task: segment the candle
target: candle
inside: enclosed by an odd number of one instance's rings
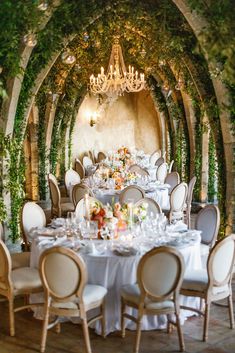
[[[86,220],[90,220],[90,216],[89,203],[89,195],[87,194],[85,194],[85,218]]]
[[[128,205],[128,214],[129,222],[128,222],[129,224],[129,228],[132,229],[133,223],[133,206],[132,202],[129,202]]]

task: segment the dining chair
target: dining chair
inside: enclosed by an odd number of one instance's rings
[[[143,205],[143,204],[147,204],[147,216],[150,216],[152,213],[155,217],[158,214],[162,213],[161,207],[160,206],[156,201],[151,198],[147,197],[144,197],[135,203],[133,209],[134,207],[134,213],[136,208],[137,209]]]
[[[84,198],[86,194],[90,196],[94,196],[94,195],[91,189],[87,186],[83,184],[75,184],[72,191],[72,200],[75,208],[77,204],[82,198]]]
[[[182,309],[190,310],[198,313],[204,316],[203,341],[207,341],[208,337],[208,333],[210,310],[211,303],[227,298],[229,310],[230,328],[234,329],[234,317],[233,310],[232,291],[231,284],[233,272],[235,252],[235,236],[233,234],[218,241],[210,251],[207,263],[207,268],[203,269],[186,272],[181,288],[180,294],[191,297],[198,297],[205,300],[205,308],[203,312],[195,308],[185,306],[181,306]]]
[[[153,152],[150,156],[149,161],[151,166],[154,167],[156,162],[161,156],[161,151],[159,150],[157,150]]]
[[[90,157],[86,156],[84,156],[82,162],[85,169],[85,170],[91,166],[93,165],[93,163]]]
[[[76,253],[72,250],[64,247],[57,246],[45,250],[40,257],[39,262],[39,268],[41,279],[43,285],[45,297],[44,312],[44,317],[41,341],[41,352],[45,351],[47,335],[47,331],[52,327],[59,324],[59,317],[79,317],[82,322],[83,332],[85,343],[86,353],[91,353],[91,348],[88,327],[88,325],[98,320],[101,320],[102,332],[103,338],[105,335],[105,320],[104,311],[105,307],[104,300],[108,289],[98,285],[87,284],[87,270],[84,260]],[[99,313],[88,320],[87,316],[87,312],[98,307]],[[56,317],[53,322],[49,323],[50,314]]]
[[[25,250],[29,251],[31,243],[29,234],[32,229],[32,228],[41,227],[45,227],[46,225],[46,218],[45,214],[43,210],[36,202],[30,201],[26,201],[23,205],[21,211],[20,223],[23,241],[24,242]]]
[[[125,187],[121,192],[119,196],[119,201],[121,205],[122,205],[131,201],[130,200],[134,203],[145,197],[145,193],[143,189],[140,187],[135,185],[132,185]]]
[[[48,176],[48,181],[50,193],[51,203],[51,218],[56,217],[66,216],[68,211],[74,211],[74,207],[73,203],[69,202],[62,203],[61,200],[61,196],[57,181],[53,174],[49,173]]]
[[[155,166],[158,167],[163,163],[165,162],[164,158],[163,157],[159,157],[155,163]]]
[[[196,181],[196,176],[192,177],[188,185],[188,191],[186,199],[186,219],[187,225],[190,230],[191,226],[191,207],[193,195],[193,192]]]
[[[169,221],[176,221],[182,219],[183,219],[184,214],[183,213],[185,205],[185,203],[187,195],[188,187],[186,183],[182,182],[176,186],[175,187],[172,191],[170,195],[170,206]]]
[[[168,167],[167,163],[163,162],[165,163],[160,164],[157,169],[156,175],[156,179],[162,184],[164,183],[167,175],[167,171]]]
[[[143,176],[147,176],[147,177],[149,176],[149,172],[143,168],[136,164],[134,164],[129,167],[129,171],[133,173],[133,172],[143,177]]]
[[[75,160],[75,164],[74,168],[75,170],[79,175],[81,180],[85,178],[85,169],[83,165],[79,159],[77,157]]]
[[[70,196],[69,193],[71,189],[75,184],[79,184],[81,181],[80,175],[74,170],[72,169],[70,169],[65,172],[65,184],[67,195]]]
[[[178,250],[170,247],[160,246],[149,251],[142,257],[138,265],[137,272],[137,283],[125,285],[121,288],[121,325],[122,337],[125,337],[125,318],[132,320],[137,324],[135,345],[134,348],[134,353],[138,353],[139,351],[141,331],[141,323],[143,315],[159,315],[163,314],[167,315],[168,323],[168,331],[169,333],[170,324],[176,324],[179,340],[180,351],[184,351],[184,343],[183,334],[181,330],[179,315],[180,310],[179,299],[179,292],[183,278],[185,266],[183,257]],[[130,307],[137,310],[137,317],[126,312],[126,307]],[[171,320],[170,315],[175,314],[175,320]]]
[[[102,202],[95,198],[96,197],[89,196],[87,199],[87,203],[86,205],[86,201],[85,197],[81,199],[80,200],[77,204],[75,210],[75,214],[77,219],[82,220],[83,220],[90,217],[90,215],[86,213],[89,213],[91,203],[96,203],[100,205],[102,208]]]
[[[168,171],[168,173],[171,173],[172,171],[173,166],[174,162],[174,161],[173,159],[170,163]]]
[[[201,242],[200,247],[201,259],[203,267],[206,267],[207,260],[210,249],[213,247],[217,239],[220,223],[220,212],[217,206],[215,205],[207,205],[202,209],[200,210],[197,216],[195,223],[195,229],[200,230],[201,232]]]
[[[92,160],[93,164],[95,163],[95,159],[94,154],[90,149],[88,152],[88,157]]]
[[[97,163],[99,163],[107,158],[106,154],[104,152],[100,151],[99,153],[98,151],[97,159]]]
[[[168,172],[164,182],[166,183],[164,184],[169,184],[170,186],[169,190],[168,188],[168,192],[170,195],[175,186],[177,186],[180,182],[180,177],[178,173],[178,172],[173,171],[175,172]]]
[[[39,274],[37,269],[28,267],[23,267],[12,269],[12,261],[11,256],[7,247],[0,239],[0,295],[7,298],[9,306],[9,316],[10,336],[15,336],[15,320],[14,313],[26,309],[41,305],[39,304],[25,304],[21,306],[15,307],[14,304],[14,300],[16,296],[28,295],[32,293],[38,293],[43,291],[43,290]]]

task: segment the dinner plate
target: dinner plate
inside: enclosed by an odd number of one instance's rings
[[[137,253],[137,249],[136,249],[132,247],[128,248],[126,248],[120,249],[122,248],[118,248],[114,250],[113,249],[113,253],[118,256],[122,256],[126,257],[131,256],[135,256]]]

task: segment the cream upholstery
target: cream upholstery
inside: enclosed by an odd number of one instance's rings
[[[138,165],[136,164],[134,164],[129,167],[129,171],[133,173],[133,172],[143,177],[144,176],[149,176],[149,175],[148,171],[142,168]]]
[[[34,202],[31,201],[25,202],[22,208],[21,215],[21,226],[23,238],[23,240],[28,251],[30,248],[29,233],[33,227],[45,227],[46,225],[46,218],[45,214],[43,210],[39,205]]]
[[[85,169],[82,164],[80,160],[79,159],[75,159],[75,167],[74,167],[76,172],[79,174],[81,180],[85,178]]]
[[[72,169],[70,169],[66,171],[65,176],[65,186],[67,191],[68,197],[69,195],[69,191],[75,184],[79,184],[81,181],[80,175],[74,170]]]
[[[178,173],[176,172],[169,172],[166,177],[165,179],[165,183],[170,185],[170,187],[168,191],[169,191],[169,195],[175,187],[180,183],[180,178]]]
[[[231,283],[233,271],[235,254],[235,238],[233,234],[217,242],[212,249],[209,255],[207,263],[207,270],[196,270],[186,274],[183,283],[182,282],[181,294],[194,297],[199,297],[205,299],[205,312],[203,313],[194,308],[184,307],[182,308],[194,311],[199,312],[205,316],[204,320],[203,339],[206,342],[208,335],[209,315],[211,302],[227,298],[229,307],[230,323],[230,327],[234,329],[234,320]]]
[[[20,253],[11,253],[12,267],[12,269],[15,269],[25,267],[29,267],[30,265],[30,252],[22,252]]]
[[[28,295],[32,293],[42,292],[42,287],[40,278],[37,270],[29,267],[24,267],[12,270],[12,266],[11,257],[9,251],[4,243],[0,239],[0,294],[8,299],[9,305],[10,336],[15,336],[14,311],[19,311],[30,307],[40,305],[38,304],[31,304],[25,305],[21,307],[14,308],[14,297],[17,295]]]
[[[165,181],[167,174],[167,167],[168,169],[167,163],[161,163],[158,167],[156,174],[156,178],[159,182],[163,184]]]
[[[175,249],[163,246],[151,250],[142,257],[137,268],[137,284],[123,286],[121,290],[122,310],[122,321],[121,319],[122,336],[125,337],[124,317],[133,320],[137,325],[137,333],[134,351],[134,353],[138,353],[141,333],[141,322],[143,315],[175,314],[176,319],[175,323],[177,327],[179,339],[180,350],[184,351],[184,343],[179,320],[179,289],[182,282],[184,271],[184,261],[181,254]],[[126,306],[132,307],[138,310],[137,318],[126,312]]]
[[[103,336],[105,331],[104,310],[104,299],[107,292],[106,288],[96,285],[91,285],[87,284],[87,271],[83,259],[70,249],[62,247],[54,247],[48,249],[42,253],[39,262],[40,274],[44,289],[46,299],[44,307],[45,314],[44,319],[41,343],[41,352],[45,351],[47,332],[48,329],[53,326],[53,323],[49,323],[49,315],[52,314],[58,317],[63,316],[68,317],[75,316],[80,317],[82,321],[86,350],[87,353],[91,353],[90,342],[88,328],[88,324],[97,320],[101,320]],[[87,322],[87,311],[95,308],[100,308],[100,313]],[[57,319],[54,324],[58,324]]]
[[[74,186],[72,192],[72,198],[74,206],[76,207],[77,203],[83,198],[84,198],[86,194],[90,196],[94,196],[92,190],[87,186],[82,184],[78,184]]]
[[[188,191],[186,199],[186,219],[189,230],[191,227],[191,207],[193,195],[193,192],[196,181],[196,177],[194,175],[190,181],[188,185]]]
[[[145,197],[145,193],[143,189],[139,187],[134,185],[130,185],[123,189],[119,196],[119,200],[121,204],[127,203],[131,201],[130,200],[134,203]]]
[[[215,205],[207,205],[198,213],[195,224],[196,229],[201,230],[201,242],[211,247],[215,244],[218,234],[220,222],[220,212],[217,206]]]
[[[141,199],[135,203],[134,208],[134,209],[137,208],[143,204],[147,204],[148,205],[147,209],[147,213],[149,216],[152,212],[155,215],[161,213],[161,208],[158,203],[154,200],[150,198],[146,197],[142,198],[144,199]]]
[[[156,162],[161,156],[161,152],[160,150],[156,150],[158,151],[154,151],[150,156],[150,157],[149,161],[151,166],[154,167]]]
[[[170,197],[170,213],[169,217],[170,221],[174,219],[179,219],[183,218],[183,212],[188,189],[187,184],[183,182],[182,182],[176,186],[172,191]]]
[[[159,157],[155,163],[155,166],[158,167],[163,163],[165,162],[164,158],[163,157]]]
[[[91,166],[93,165],[93,163],[91,159],[87,156],[84,156],[83,159],[83,165],[85,169],[85,170]]]

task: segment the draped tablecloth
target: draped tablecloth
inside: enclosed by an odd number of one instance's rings
[[[88,282],[91,284],[101,285],[108,289],[108,293],[106,299],[106,334],[120,329],[120,289],[122,285],[136,283],[136,272],[141,255],[129,256],[117,256],[110,249],[104,253],[106,254],[88,253],[81,253],[87,266],[88,274]],[[200,234],[197,234],[193,242],[183,246],[179,246],[178,249],[183,255],[185,263],[186,270],[201,269],[200,244]],[[144,316],[142,324],[142,330],[148,330],[165,328],[167,322],[165,314],[158,316]],[[54,245],[55,242],[38,241],[34,239],[31,252],[31,267],[37,267],[40,254],[44,249]],[[198,298],[193,298],[181,296],[181,304],[198,308],[200,304]],[[186,317],[192,315],[192,312],[181,310],[181,323],[183,323]],[[136,328],[134,323],[130,320],[126,320],[127,328],[132,329]],[[101,332],[100,322],[96,322],[94,325],[97,333]],[[39,295],[34,295],[34,302],[38,300],[37,297]],[[132,314],[134,309],[129,309]],[[64,242],[63,246],[67,246]]]

